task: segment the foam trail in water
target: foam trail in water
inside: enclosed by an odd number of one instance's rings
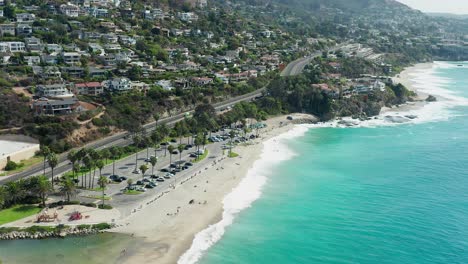
[[[431,69],[418,70],[410,75],[415,88],[420,92],[436,96],[439,101],[426,104],[419,108],[402,111],[396,110],[389,110],[374,119],[363,121],[358,121],[351,118],[342,118],[349,124],[344,124],[337,120],[319,124],[297,126],[287,133],[271,139],[264,143],[263,151],[260,159],[256,161],[245,177],[235,189],[223,199],[224,209],[221,221],[198,233],[194,239],[191,248],[180,257],[178,264],[190,264],[195,263],[201,258],[202,254],[222,237],[227,226],[231,225],[237,214],[248,207],[261,196],[261,191],[267,180],[267,176],[271,173],[274,164],[291,158],[295,155],[283,142],[283,140],[298,137],[304,135],[309,128],[326,127],[347,127],[351,124],[355,127],[370,127],[400,125],[404,123],[421,123],[447,120],[455,115],[450,109],[457,106],[468,106],[468,99],[460,96],[446,88],[454,82],[450,79],[437,76],[437,70],[458,67],[452,64],[443,62],[435,62]]]
[[[251,206],[251,204],[261,196],[261,191],[267,180],[267,176],[272,172],[274,165],[282,161],[290,159],[296,155],[285,145],[284,140],[290,139],[304,135],[308,128],[302,127],[295,127],[286,133],[268,140],[264,142],[261,156],[259,160],[255,161],[252,168],[248,172],[246,176],[234,190],[224,198],[223,203],[224,210],[221,221],[215,224],[210,226],[196,235],[193,241],[191,248],[180,257],[177,264],[189,264],[196,263],[200,258],[204,252],[220,239],[224,233],[227,226],[231,225],[237,214],[243,210]]]

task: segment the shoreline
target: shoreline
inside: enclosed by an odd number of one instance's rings
[[[228,158],[224,155],[211,160],[209,165],[204,166],[204,170],[199,171],[197,176],[187,181],[183,184],[178,183],[176,189],[169,192],[159,198],[157,203],[150,203],[141,210],[119,222],[117,227],[108,232],[128,234],[135,238],[141,239],[142,243],[139,248],[125,249],[125,256],[120,258],[119,263],[177,263],[180,257],[190,249],[198,233],[224,220],[225,198],[239,186],[262,156],[267,142],[295,128],[296,119],[302,123],[306,120],[313,120],[314,116],[301,114],[290,114],[294,117],[294,121],[288,121],[285,115],[272,118],[264,122],[269,126],[261,133],[260,138],[253,140],[249,145],[239,145],[232,150],[240,156],[233,158]],[[252,201],[258,198],[254,197]]]

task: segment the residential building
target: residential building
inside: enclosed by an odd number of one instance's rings
[[[74,112],[79,112],[87,110],[80,106],[78,99],[75,97],[68,97],[70,98],[54,99],[42,98],[35,100],[32,104],[32,108],[36,116],[37,115],[57,115],[70,114]]]
[[[65,63],[71,65],[76,65],[80,64],[80,62],[81,54],[77,52],[63,52],[62,55],[63,58]]]
[[[24,59],[28,66],[30,66],[39,65],[41,62],[40,56],[25,56]]]
[[[31,25],[29,24],[23,23],[19,23],[16,28],[17,34],[17,35],[22,36],[29,36],[33,33],[33,29]]]
[[[213,82],[213,80],[212,78],[204,77],[193,77],[192,79],[191,77],[191,82],[193,85],[202,86],[207,85]]]
[[[73,90],[75,94],[80,95],[86,95],[97,96],[103,93],[104,89],[103,85],[99,82],[88,82],[84,83],[76,83]]]
[[[65,15],[69,17],[78,17],[80,12],[80,8],[78,6],[71,4],[64,4],[60,5],[60,12]]]
[[[0,24],[0,32],[2,36],[8,35],[11,36],[15,36],[16,34],[16,24],[12,23],[8,23],[10,24]]]
[[[30,13],[18,13],[20,14],[16,14],[16,21],[19,23],[31,23],[35,21],[35,15]]]
[[[131,89],[140,91],[141,92],[146,92],[150,88],[148,84],[144,83],[145,82],[133,81],[135,82],[131,82]]]
[[[46,48],[49,53],[61,53],[63,50],[62,46],[58,44],[46,44]]]
[[[179,12],[178,14],[178,18],[182,21],[187,22],[194,21],[198,20],[198,16],[195,13],[191,12]]]
[[[41,39],[35,37],[31,37],[29,38],[25,38],[25,44],[28,50],[32,52],[42,52],[44,47],[42,42]]]
[[[71,67],[61,67],[62,74],[63,73],[64,73],[73,78],[80,78],[84,77],[85,73],[84,68],[80,67],[73,66]]]
[[[59,98],[72,97],[73,95],[68,89],[66,85],[62,83],[61,84],[43,85],[39,85],[36,87],[36,91],[35,95],[38,97],[55,98]]]
[[[0,52],[11,52],[13,53],[24,52],[26,51],[25,44],[22,42],[0,42]]]
[[[114,78],[103,82],[103,84],[104,88],[112,92],[123,92],[128,91],[132,89],[131,85],[131,81],[127,78]]]

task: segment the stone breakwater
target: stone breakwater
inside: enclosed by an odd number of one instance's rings
[[[81,226],[71,227],[69,226],[45,228],[43,227],[36,228],[32,227],[23,229],[9,228],[15,230],[11,230],[6,229],[2,230],[0,228],[0,240],[7,240],[30,239],[35,239],[58,238],[64,238],[68,236],[83,236],[92,235],[104,232],[116,226],[105,224],[97,224],[99,225]]]

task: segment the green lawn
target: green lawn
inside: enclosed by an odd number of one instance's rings
[[[199,162],[206,158],[208,155],[208,151],[209,150],[205,149],[204,153],[196,158],[196,159],[193,160],[193,162]]]
[[[236,153],[231,151],[228,155],[229,158],[234,158],[239,156],[240,155]]]
[[[21,219],[38,213],[41,211],[41,208],[31,205],[19,205],[6,209],[0,211],[0,225],[1,225]]]

